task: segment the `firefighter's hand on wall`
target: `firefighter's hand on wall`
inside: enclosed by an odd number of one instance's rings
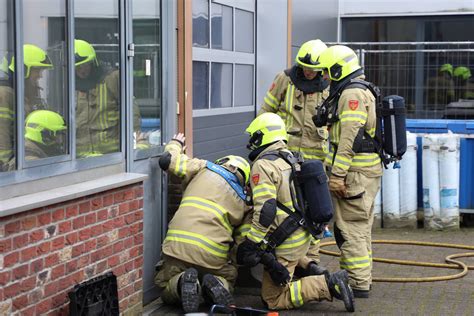
[[[280,286],[284,286],[290,282],[291,278],[290,274],[286,267],[276,260],[275,256],[269,252],[265,252],[261,258],[261,262],[265,267],[274,283]]]
[[[260,262],[263,251],[258,244],[246,238],[237,248],[237,264],[251,267],[255,266]]]
[[[185,137],[183,133],[178,133],[173,136],[172,140],[174,140],[180,143],[183,147],[183,152],[184,152],[186,148],[185,143]]]
[[[329,190],[334,193],[337,197],[342,198],[346,197],[347,195],[345,182],[345,178],[344,177],[340,177],[332,174],[329,179]]]

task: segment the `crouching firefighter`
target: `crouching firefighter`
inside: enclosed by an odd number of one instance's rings
[[[297,160],[288,149],[285,125],[280,116],[273,113],[264,113],[253,120],[246,130],[251,136],[247,147],[252,150],[249,157],[252,162],[251,177],[250,185],[252,190],[254,210],[250,229],[244,241],[237,248],[237,263],[251,267],[261,263],[265,266],[262,281],[262,298],[270,309],[290,309],[297,308],[310,301],[331,300],[335,297],[344,301],[345,306],[348,311],[354,311],[352,293],[348,283],[347,271],[342,271],[332,274],[307,276],[292,282],[292,277],[299,260],[306,255],[310,244],[311,233],[316,233],[316,227],[307,223],[307,219],[302,213],[301,201],[296,200],[298,194],[295,188],[294,170]],[[326,176],[321,178],[327,190]]]
[[[162,298],[166,304],[181,304],[186,313],[197,311],[203,301],[213,304],[228,305],[233,304],[232,289],[238,273],[235,265],[230,264],[230,249],[233,242],[233,228],[239,226],[251,207],[247,206],[245,188],[250,172],[250,166],[244,158],[237,156],[227,156],[219,159],[214,163],[205,160],[188,158],[183,152],[184,134],[177,134],[168,144],[159,162],[161,168],[181,178],[185,187],[180,205],[170,223],[162,248],[163,258],[158,264],[158,271],[154,282],[163,289]]]
[[[368,298],[372,280],[371,274],[372,264],[371,231],[374,215],[374,199],[380,187],[380,180],[382,173],[382,162],[386,165],[392,161],[400,159],[406,149],[405,110],[402,97],[390,96],[379,105],[380,95],[377,87],[366,81],[362,68],[354,51],[348,47],[341,45],[335,45],[324,51],[318,58],[319,66],[331,80],[330,95],[321,106],[313,120],[316,126],[328,126],[331,147],[325,163],[330,171],[329,187],[331,191],[335,208],[335,222],[334,229],[336,242],[341,251],[340,267],[348,271],[355,298]],[[382,131],[382,117],[384,122]]]

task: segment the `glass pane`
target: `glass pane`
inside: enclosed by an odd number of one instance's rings
[[[24,41],[23,45],[25,85],[24,97],[25,103],[25,160],[33,160],[66,154],[68,150],[67,139],[68,106],[67,87],[67,53],[65,35],[66,26],[65,21],[66,4],[64,0],[24,0],[22,21],[24,30]]]
[[[153,0],[135,0],[133,3],[133,38],[135,45],[135,53],[133,65],[134,69],[133,89],[134,101],[133,111],[134,115],[134,148],[137,150],[143,150],[153,146],[157,146],[161,145],[161,124],[160,124],[162,104],[161,63],[161,37],[160,2]]]
[[[198,47],[209,48],[209,14],[208,16],[209,9],[209,5],[208,0],[195,0],[192,2],[193,18],[193,46]]]
[[[236,9],[235,11],[236,25],[238,25],[235,31],[235,50],[241,52],[254,53],[254,16],[252,12]]]
[[[216,63],[212,63],[211,70],[211,108],[232,107],[232,64]]]
[[[119,60],[119,0],[103,0],[99,2],[84,0],[75,0],[75,28],[76,36],[75,45],[76,93],[76,149],[77,157],[81,158],[101,155],[120,151],[120,83]]]
[[[471,16],[437,17],[430,17],[428,21],[425,21],[425,41],[434,41],[438,42],[443,41],[474,41],[474,36],[473,32],[466,32],[465,30],[474,30],[474,18],[471,14]]]
[[[218,4],[212,3],[211,11],[212,25],[212,48],[215,49],[232,50],[233,48],[232,44],[233,34],[233,23],[232,8]]]
[[[254,85],[253,78],[253,65],[247,65],[235,64],[235,106],[250,106],[254,104],[253,99],[254,101],[254,96],[253,89]]]
[[[14,54],[14,31],[13,10],[12,1],[0,0],[0,91],[0,172],[12,170],[16,169],[16,152],[15,143],[16,119],[15,114],[16,110],[14,72],[10,69],[13,54]]]
[[[209,62],[203,62],[193,61],[193,109],[208,109],[209,107]]]

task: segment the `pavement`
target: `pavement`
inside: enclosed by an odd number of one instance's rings
[[[416,283],[398,283],[374,282],[369,299],[356,299],[355,306],[355,313],[346,313],[342,302],[336,300],[332,302],[311,302],[297,310],[279,311],[279,315],[343,315],[469,315],[474,315],[474,271],[470,270],[467,275],[459,279],[447,281]],[[474,228],[464,228],[459,230],[449,231],[431,231],[423,229],[378,229],[373,232],[373,240],[407,240],[459,244],[474,246]],[[444,263],[447,255],[474,251],[472,250],[426,247],[422,246],[373,244],[373,258],[399,259],[439,263]],[[374,262],[373,269],[373,277],[418,277],[437,276],[457,274],[460,270],[441,268],[407,266]],[[259,294],[258,282],[245,277],[238,282],[234,294],[237,305],[264,309]],[[145,308],[145,315],[184,315],[180,307],[165,305],[159,299]],[[337,271],[339,267],[338,258],[326,255],[321,255],[321,264],[327,267],[331,271]],[[474,257],[457,259],[468,265],[474,266]],[[201,306],[200,312],[205,313],[209,311],[209,306]],[[330,246],[324,249],[337,251],[337,247]],[[322,241],[324,242],[334,240],[330,237]]]

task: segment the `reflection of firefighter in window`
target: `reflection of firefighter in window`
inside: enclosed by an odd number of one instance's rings
[[[14,149],[15,137],[15,117],[14,78],[15,62],[13,57],[9,63],[7,57],[4,57],[0,69],[5,75],[0,80],[0,171],[6,171],[15,169]],[[52,64],[48,56],[44,50],[32,44],[26,44],[23,46],[24,64],[24,91],[25,117],[34,110],[45,109],[45,103],[42,99],[40,93],[42,89],[39,85],[39,79],[41,79],[43,70],[53,68]]]
[[[83,40],[75,40],[76,91],[76,149],[78,157],[100,156],[101,155],[120,151],[120,74],[118,69],[108,69],[98,61],[95,50],[92,45]],[[140,115],[138,110],[134,110],[134,128],[140,127]]]
[[[428,81],[428,104],[429,108],[434,109],[444,109],[446,105],[455,100],[454,90],[453,73],[453,66],[450,64],[444,64],[439,68],[438,73],[435,77],[430,78]]]
[[[474,84],[470,80],[472,75],[470,69],[464,66],[459,66],[454,69],[453,74],[454,78],[455,96],[455,100],[468,99],[474,99]]]

